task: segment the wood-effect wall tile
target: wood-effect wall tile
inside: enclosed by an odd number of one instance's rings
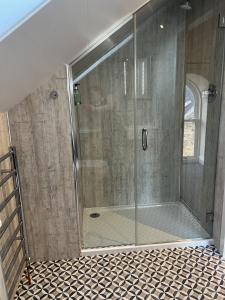
[[[69,104],[67,92],[66,71],[63,67],[40,87],[32,93],[20,104],[9,111],[9,119],[12,137],[12,143],[17,148],[25,212],[25,217],[27,226],[30,255],[33,260],[42,259],[57,259],[75,257],[79,255],[79,249],[77,215],[71,144],[71,128],[69,110]],[[58,98],[54,100],[50,98],[50,92],[55,89],[58,93]]]

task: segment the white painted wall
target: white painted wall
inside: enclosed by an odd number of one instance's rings
[[[0,111],[6,111],[17,103],[24,99],[29,93],[37,87],[54,72],[56,71],[60,64],[69,63],[76,57],[91,43],[111,28],[123,20],[142,5],[149,1],[143,0],[52,0],[45,6],[2,41],[0,43]]]

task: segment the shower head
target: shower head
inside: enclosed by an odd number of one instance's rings
[[[181,9],[187,10],[191,10],[192,8],[190,2],[191,1],[186,1],[184,4],[180,5]]]

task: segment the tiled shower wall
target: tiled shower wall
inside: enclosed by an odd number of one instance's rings
[[[66,69],[63,67],[44,84],[32,93],[21,103],[9,111],[9,119],[12,138],[12,143],[17,149],[20,172],[23,197],[30,255],[33,260],[43,259],[52,259],[71,258],[79,255],[78,230],[76,211],[75,191],[72,159],[71,140],[71,129],[68,98],[67,92]],[[58,91],[58,98],[54,100],[50,98],[50,92],[54,90]]]
[[[77,114],[79,121],[80,151],[80,160],[82,183],[80,187],[82,191],[83,202],[85,207],[101,207],[121,205],[130,205],[134,204],[134,123],[133,97],[133,44],[131,40],[126,46],[124,46],[85,77],[80,83],[80,90],[82,98],[82,104],[77,107]],[[124,87],[123,67],[126,67],[127,85]]]

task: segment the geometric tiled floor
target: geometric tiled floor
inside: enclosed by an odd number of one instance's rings
[[[88,257],[82,257],[72,260],[68,260],[32,263],[32,286],[27,285],[24,275],[18,289],[15,299],[30,299],[34,300],[39,299],[58,299],[62,300],[67,299],[85,299],[97,300],[104,299],[123,300],[134,299],[141,300],[145,299],[154,300],[167,299],[182,300],[189,299],[210,300],[214,299],[225,300],[225,261],[221,259],[214,247],[211,246],[206,248],[202,247],[195,248],[155,250],[103,255]]]

